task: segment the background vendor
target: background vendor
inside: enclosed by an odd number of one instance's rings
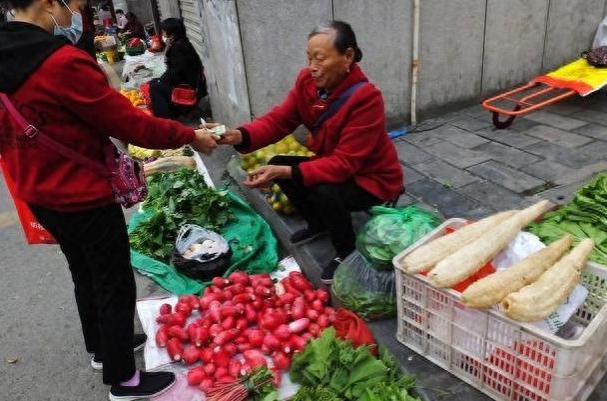
[[[308,227],[293,234],[290,241],[297,243],[309,240],[323,232],[328,232],[336,251],[336,257],[323,270],[321,279],[330,284],[337,265],[356,248],[350,212],[364,210],[372,206],[397,198],[403,189],[403,174],[395,148],[386,131],[384,105],[381,93],[368,79],[357,63],[363,58],[351,26],[345,22],[334,21],[316,29],[308,36],[308,67],[300,72],[293,87],[282,104],[278,105],[265,115],[237,129],[229,130],[221,143],[234,144],[239,152],[248,153],[276,142],[292,132],[301,124],[312,131],[309,147],[317,156],[312,158],[293,156],[277,156],[270,160],[269,164],[252,172],[245,184],[252,188],[269,186],[275,180],[308,223]],[[318,127],[313,129],[320,117],[348,90],[352,94],[339,109]]]

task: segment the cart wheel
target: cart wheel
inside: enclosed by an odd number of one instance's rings
[[[516,115],[512,115],[507,118],[506,120],[502,121],[499,120],[500,113],[496,112],[492,112],[493,118],[493,122],[494,126],[498,129],[505,129],[511,126],[513,122],[516,117]],[[513,111],[517,111],[521,109],[520,105],[516,105]]]

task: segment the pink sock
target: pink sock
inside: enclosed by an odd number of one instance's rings
[[[140,374],[139,370],[136,370],[136,371],[132,378],[127,381],[123,382],[120,383],[121,386],[130,387],[134,387],[139,385],[140,383]]]

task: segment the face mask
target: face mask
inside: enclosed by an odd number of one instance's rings
[[[169,37],[163,35],[162,38],[163,42],[166,44],[168,44],[170,39]]]
[[[51,14],[51,17],[55,23],[54,32],[54,36],[63,36],[67,38],[71,43],[76,44],[80,39],[82,35],[83,31],[83,24],[82,15],[71,10],[63,0],[61,0],[64,5],[68,8],[72,15],[71,27],[64,27],[59,25],[56,20]]]

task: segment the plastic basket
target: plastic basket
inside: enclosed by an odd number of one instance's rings
[[[494,308],[486,311],[469,308],[460,302],[460,292],[436,288],[422,275],[411,275],[405,272],[402,266],[402,259],[415,248],[446,234],[448,228],[457,229],[466,224],[466,219],[451,219],[446,221],[434,231],[395,257],[393,261],[397,276],[398,322],[397,340],[497,401],[584,401],[592,392],[607,370],[607,348],[603,343],[607,333],[607,268],[590,262],[582,272],[582,281],[590,292],[584,304],[571,319],[584,328],[576,340],[567,340],[539,329],[532,325],[513,321]]]

